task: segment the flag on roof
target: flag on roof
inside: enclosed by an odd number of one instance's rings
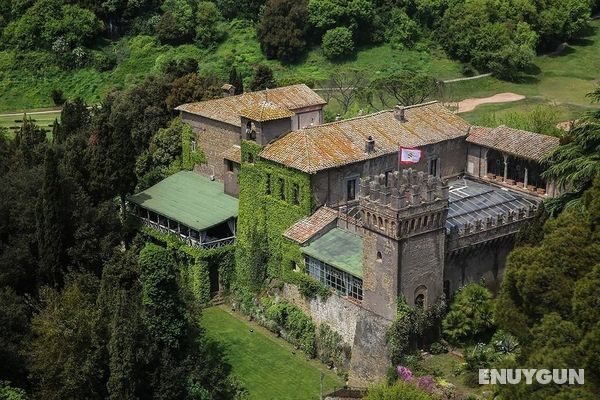
[[[419,162],[421,157],[421,150],[414,148],[399,147],[399,160],[400,164],[414,164]]]

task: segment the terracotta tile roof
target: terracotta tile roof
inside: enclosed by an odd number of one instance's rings
[[[286,230],[283,234],[286,238],[293,240],[300,244],[304,244],[320,231],[336,220],[338,214],[337,211],[324,206],[315,211],[313,214],[300,220]]]
[[[222,153],[222,157],[225,159],[233,161],[239,164],[241,164],[241,147],[238,145],[233,145],[233,146],[226,150],[226,151]]]
[[[241,110],[239,115],[249,119],[260,122],[280,119],[289,118],[295,115],[295,114],[287,109],[277,105],[269,101],[263,101],[258,104],[254,104]]]
[[[405,118],[402,122],[395,118],[394,110],[389,110],[354,118],[297,130],[289,133],[270,144],[260,153],[260,157],[309,173],[314,173],[318,171],[397,152],[399,146],[416,147],[466,136],[469,127],[468,123],[436,102],[432,102],[405,108]],[[365,141],[370,135],[375,140],[375,150],[370,153],[365,153]]]
[[[471,131],[467,138],[467,142],[498,150],[515,156],[529,159],[539,161],[559,145],[559,139],[555,137],[516,129],[502,125],[494,129],[477,127],[477,129]]]
[[[327,104],[321,97],[307,86],[303,84],[296,85],[283,87],[254,92],[249,92],[244,94],[199,102],[180,105],[176,110],[183,111],[202,116],[215,120],[220,121],[236,126],[241,126],[239,115],[242,109],[253,107],[266,100],[288,110],[292,111],[307,107]]]

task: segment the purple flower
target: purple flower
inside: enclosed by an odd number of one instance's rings
[[[396,369],[398,375],[402,380],[406,381],[410,381],[413,379],[413,375],[410,369],[406,367],[399,365],[398,365]]]
[[[436,388],[436,384],[433,377],[428,375],[427,376],[423,376],[418,378],[416,384],[417,387],[425,391],[430,394],[434,392]]]

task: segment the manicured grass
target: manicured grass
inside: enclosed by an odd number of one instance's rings
[[[47,137],[51,140],[51,133],[53,124],[55,119],[60,119],[60,111],[44,114],[39,114],[29,115],[28,117],[32,119],[36,124],[47,131]],[[0,115],[0,128],[7,128],[9,131],[9,137],[14,137],[15,131],[19,129],[22,123],[23,115]],[[29,111],[35,111],[34,109]],[[18,114],[16,113],[10,113],[13,114]]]
[[[492,77],[446,85],[448,101],[455,101],[472,97],[486,97],[497,93],[510,92],[524,95],[528,98],[523,101],[498,105],[488,105],[480,106],[471,112],[460,115],[471,121],[476,122],[481,119],[482,115],[495,112],[503,113],[517,111],[536,104],[552,104],[558,106],[559,110],[564,116],[565,120],[575,118],[582,112],[599,106],[590,104],[590,99],[585,96],[595,89],[600,82],[600,76],[597,70],[600,66],[600,20],[592,21],[593,32],[589,36],[570,45],[559,55],[547,55],[536,57],[535,68],[519,82],[505,82]]]
[[[321,372],[325,373],[324,386],[324,395],[335,387],[339,387],[343,384],[342,379],[315,360],[307,360],[305,354],[257,325],[246,321],[222,308],[214,307],[203,310],[202,322],[207,331],[208,335],[218,341],[225,349],[227,360],[232,366],[232,373],[240,379],[249,392],[251,400],[307,400],[319,398],[320,376]]]

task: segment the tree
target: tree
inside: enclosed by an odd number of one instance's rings
[[[492,296],[488,289],[478,284],[469,284],[459,290],[450,306],[450,310],[443,320],[443,331],[445,336],[453,343],[461,343],[467,341],[474,342],[493,327],[493,305]]]
[[[216,0],[217,7],[227,19],[241,18],[255,21],[259,19],[261,7],[264,5],[266,0]]]
[[[244,92],[243,82],[243,78],[240,72],[239,74],[234,66],[230,71],[228,83],[234,86],[235,88],[235,93],[236,95],[241,94]]]
[[[37,241],[39,257],[39,268],[44,281],[55,287],[61,286],[63,277],[63,270],[66,266],[67,261],[65,251],[66,232],[65,225],[66,214],[68,210],[64,200],[65,196],[62,189],[61,178],[58,168],[58,161],[54,149],[50,147],[46,152],[44,164],[44,179],[37,209]]]
[[[189,0],[166,0],[161,4],[161,9],[164,13],[160,18],[156,27],[156,33],[160,40],[165,43],[172,43],[176,44],[186,42],[192,40],[195,21],[194,16],[194,10]]]
[[[371,81],[367,90],[369,101],[372,107],[377,108],[378,103],[389,109],[398,104],[406,106],[423,103],[425,101],[439,97],[442,90],[443,83],[428,75],[421,72],[405,70],[393,71]]]
[[[15,144],[19,152],[18,158],[19,156],[27,167],[31,167],[40,163],[44,160],[45,153],[48,142],[47,143],[45,132],[24,114],[21,127],[15,138]]]
[[[98,399],[105,397],[105,388],[102,382],[102,369],[99,364],[100,350],[95,342],[94,327],[99,313],[95,303],[97,282],[91,276],[73,276],[62,292],[45,287],[40,290],[41,308],[32,318],[33,339],[28,350],[29,366],[34,381],[36,398],[49,399],[81,398]]]
[[[365,71],[356,69],[334,70],[329,79],[329,84],[328,84],[332,91],[331,96],[338,101],[342,108],[342,114],[346,114],[348,111],[350,106],[361,92],[361,91],[368,83]]]
[[[296,1],[292,0],[269,0],[266,4],[257,29],[257,35],[262,49],[268,58],[275,58],[285,62],[291,62],[299,59],[305,51],[307,46],[306,36],[308,25],[306,22],[308,18],[307,0]]]
[[[591,186],[593,178],[600,173],[600,113],[594,112],[588,114],[572,129],[565,136],[560,146],[556,148],[554,152],[546,157],[549,166],[543,174],[544,178],[553,181],[557,185],[580,195],[583,191]],[[600,95],[596,92],[589,94],[595,103],[600,101]]]
[[[171,83],[169,93],[165,101],[169,110],[173,110],[178,106],[187,103],[211,99],[219,97],[221,92],[220,86],[220,82],[217,77],[211,76],[204,77],[198,76],[195,72],[176,79]]]
[[[375,14],[374,3],[370,0],[357,0],[353,1],[337,0],[309,0],[308,4],[309,20],[311,24],[323,31],[339,27],[343,27],[347,28],[358,36],[363,37],[365,32],[371,32],[370,28],[374,20]],[[366,37],[370,37],[367,33]]]
[[[419,28],[416,22],[411,19],[406,13],[404,9],[399,8],[395,8],[391,11],[390,20],[386,33],[387,40],[395,46],[402,48],[411,48],[417,39],[419,34]]]
[[[343,27],[339,27],[328,30],[323,36],[322,47],[323,53],[329,60],[338,60],[350,56],[354,51],[354,44],[351,31],[347,28]]]
[[[256,91],[278,87],[274,78],[272,68],[262,64],[257,67],[254,76],[250,84],[250,91]]]
[[[22,297],[16,294],[12,288],[8,287],[0,288],[0,357],[3,361],[0,365],[0,377],[22,387],[27,383],[26,361],[23,355],[22,349],[26,346],[30,329],[26,306]]]
[[[53,138],[55,143],[59,144],[64,142],[68,136],[87,129],[91,120],[91,116],[86,103],[81,98],[77,98],[72,101],[66,101],[61,112],[61,121],[57,131],[53,133]]]
[[[199,45],[205,48],[211,48],[223,40],[226,35],[226,28],[222,14],[214,3],[209,1],[202,1],[197,4],[196,16],[195,20],[196,26],[196,40]]]

